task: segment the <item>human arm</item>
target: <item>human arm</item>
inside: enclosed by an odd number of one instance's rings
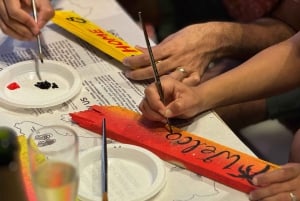
[[[207,81],[195,87],[190,87],[183,84],[166,76],[162,81],[166,99],[166,107],[159,101],[157,92],[154,85],[150,85],[145,91],[145,99],[140,103],[140,108],[144,116],[153,120],[163,121],[167,117],[175,117],[188,118],[207,110],[219,107],[256,99],[267,97],[293,88],[300,85],[300,81],[299,77],[300,71],[300,31],[296,35],[285,41],[264,50],[236,68],[221,75]]]
[[[31,0],[0,0],[0,27],[2,32],[14,38],[21,40],[31,40],[39,33],[41,28],[54,16],[54,10],[49,0],[36,0],[36,5],[38,18],[36,23],[31,14],[32,12],[32,7]]]
[[[293,9],[285,9],[285,5],[292,0],[283,0],[276,10],[276,15],[269,18],[263,18],[250,23],[214,22],[195,24],[187,27],[170,36],[153,48],[153,53],[155,58],[162,61],[157,66],[160,74],[166,74],[172,71],[171,75],[178,79],[179,74],[174,70],[179,66],[184,68],[189,74],[182,81],[188,84],[198,84],[204,71],[210,62],[226,57],[237,58],[246,58],[269,46],[281,41],[291,36],[294,32],[293,27],[288,24],[300,24],[300,19],[298,16],[300,5],[294,2]],[[149,63],[149,58],[146,50],[142,49],[145,54],[126,58],[123,63],[128,66],[133,67],[140,67],[140,68],[126,72],[127,77],[136,80],[146,79],[152,77],[153,73]],[[292,17],[284,17],[286,16],[294,16]]]

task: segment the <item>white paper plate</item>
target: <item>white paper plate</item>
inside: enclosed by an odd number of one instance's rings
[[[151,152],[143,148],[137,146],[125,144],[111,144],[107,146],[108,162],[108,201],[144,201],[149,199],[158,193],[164,186],[166,182],[166,173],[165,166],[162,160]],[[81,153],[79,158],[80,163],[79,167],[80,173],[80,180],[78,198],[83,201],[97,201],[101,200],[101,147],[98,146]]]
[[[81,89],[82,85],[80,77],[77,71],[70,66],[60,62],[48,60],[44,60],[44,63],[40,63],[40,73],[43,81],[47,80],[48,82],[57,84],[58,88],[41,89],[35,86],[34,85],[39,81],[35,71],[35,61],[31,60],[17,63],[7,67],[2,71],[0,71],[0,102],[9,106],[21,108],[41,108],[54,106],[62,103],[74,97]],[[18,84],[20,88],[12,90],[7,87],[14,82]]]

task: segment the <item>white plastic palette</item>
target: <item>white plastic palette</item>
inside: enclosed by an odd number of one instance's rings
[[[110,144],[107,146],[108,162],[108,201],[144,201],[149,199],[158,193],[164,186],[166,182],[166,171],[165,166],[162,160],[151,152],[143,148],[137,146],[125,144]],[[79,167],[80,173],[80,180],[78,198],[83,201],[96,201],[101,200],[101,147],[98,146],[81,153],[79,158],[80,163]]]
[[[80,77],[77,71],[72,67],[60,62],[48,60],[44,60],[44,63],[40,63],[40,73],[43,81],[47,80],[48,82],[57,84],[58,88],[41,89],[35,86],[36,83],[40,81],[37,76],[35,70],[36,61],[32,60],[17,63],[7,67],[2,71],[0,71],[0,102],[9,106],[21,108],[42,108],[54,106],[62,103],[72,98],[77,94],[78,94],[82,86]],[[16,89],[10,89],[8,86],[13,83],[17,83],[20,87]]]

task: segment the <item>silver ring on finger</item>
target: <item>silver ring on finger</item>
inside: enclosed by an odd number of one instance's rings
[[[157,64],[161,62],[162,62],[162,60],[158,60],[154,62],[156,63],[154,64]]]
[[[292,192],[290,192],[289,195],[291,199],[291,201],[297,201],[297,199],[296,195]]]
[[[187,71],[182,67],[178,67],[175,69],[185,75],[187,75]]]

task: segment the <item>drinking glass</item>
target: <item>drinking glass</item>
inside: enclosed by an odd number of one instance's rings
[[[43,127],[31,133],[27,140],[28,144],[29,163],[31,172],[31,177],[36,196],[38,201],[72,201],[76,200],[78,188],[78,182],[79,178],[78,173],[78,136],[73,130],[68,127],[60,125],[52,125]]]

